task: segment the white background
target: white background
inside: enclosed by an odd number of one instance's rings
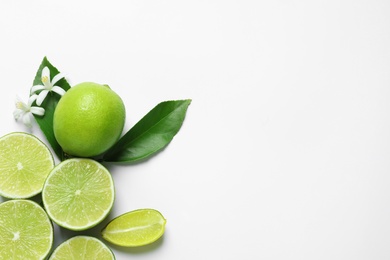
[[[108,166],[116,181],[117,198],[110,218],[134,209],[150,207],[160,210],[168,220],[164,237],[151,246],[135,249],[112,247],[118,259],[311,259],[390,259],[390,2],[385,0],[350,0],[202,1],[93,1],[3,0],[0,4],[0,17],[1,135],[14,131],[29,131],[13,119],[14,99],[17,94],[26,101],[37,69],[44,55],[64,74],[72,85],[85,81],[109,84],[125,101],[127,114],[126,131],[159,102],[174,99],[192,98],[183,127],[166,149],[146,162],[128,166]],[[56,229],[56,244],[75,233]],[[42,138],[40,130],[36,125],[32,132]],[[101,226],[89,232],[98,234]]]

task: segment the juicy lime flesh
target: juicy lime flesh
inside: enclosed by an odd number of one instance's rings
[[[56,139],[66,153],[80,157],[93,157],[101,154],[114,145],[122,133],[125,121],[125,107],[120,97],[107,86],[102,85],[90,82],[86,82],[77,85],[68,90],[59,101],[54,114],[53,128]]]
[[[9,260],[16,259],[44,259],[51,249],[53,241],[53,227],[45,211],[36,203],[29,200],[21,200],[10,200],[0,204],[0,259],[5,259]]]
[[[100,222],[107,216],[111,209],[114,201],[115,194],[113,181],[111,176],[107,169],[97,162],[90,159],[68,159],[57,165],[49,175],[44,185],[42,193],[43,202],[47,212],[51,219],[59,225],[72,230],[84,230],[96,225]]]
[[[115,259],[115,258],[111,250],[103,243],[99,240],[93,237],[85,236],[76,236],[69,239],[58,246],[54,251],[48,260],[81,260],[86,259],[95,260],[111,260]]]
[[[0,195],[10,198],[29,198],[41,192],[46,178],[54,166],[54,160],[52,154],[45,144],[36,137],[26,133],[15,132],[4,136],[0,138]]]
[[[146,245],[154,242],[162,236],[165,230],[166,219],[163,216],[159,211],[152,209],[140,209],[126,213],[114,219],[103,229],[102,234],[103,238],[108,241],[119,246],[134,247]]]

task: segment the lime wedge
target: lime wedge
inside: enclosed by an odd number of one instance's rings
[[[57,165],[51,172],[47,178],[43,188],[42,195],[44,206],[50,218],[60,226],[72,230],[84,230],[93,227],[102,221],[109,213],[113,205],[115,194],[113,181],[111,175],[107,169],[99,163],[90,159],[77,159],[76,158],[66,160]]]
[[[14,132],[1,137],[0,140],[0,195],[9,198],[29,198],[41,192],[44,183],[47,176],[54,166],[54,159],[48,147],[36,137],[30,134],[19,132]]]
[[[54,251],[48,260],[68,260],[72,259],[79,260],[114,260],[115,258],[111,250],[102,242],[96,238],[88,236],[76,236],[67,240],[58,246]]]
[[[138,210],[132,211],[119,216],[111,221],[102,231],[102,237],[113,244],[126,247],[134,247],[146,245],[154,242],[162,236],[165,230],[166,219],[163,216],[159,211],[152,209],[140,209]]]
[[[0,204],[0,259],[5,259],[9,260],[16,259],[45,259],[51,249],[53,241],[53,227],[51,222],[47,215],[41,206],[34,202],[29,200],[10,200]]]

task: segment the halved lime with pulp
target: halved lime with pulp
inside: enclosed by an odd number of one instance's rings
[[[152,209],[140,209],[126,213],[112,220],[102,231],[102,237],[106,240],[116,245],[128,247],[134,247],[146,245],[154,242],[162,236],[165,230],[166,219],[163,216],[159,211]]]
[[[6,135],[0,138],[0,195],[9,198],[29,198],[41,192],[44,183],[47,176],[54,166],[54,159],[48,147],[36,137],[30,134],[19,132],[15,132]]]
[[[45,259],[51,249],[53,242],[53,227],[49,218],[41,206],[34,202],[29,200],[10,200],[0,204],[0,259],[4,259],[11,260],[18,259],[22,260],[27,259]]]
[[[114,260],[115,258],[111,250],[101,241],[96,238],[88,236],[76,236],[67,240],[58,246],[54,251],[48,260],[68,260],[72,259],[77,260]]]
[[[54,168],[48,176],[43,188],[42,195],[44,206],[50,218],[60,226],[72,230],[84,230],[93,227],[102,221],[109,213],[113,205],[115,196],[114,185],[111,175],[107,169],[99,163],[90,159],[78,159],[74,158],[63,161]]]

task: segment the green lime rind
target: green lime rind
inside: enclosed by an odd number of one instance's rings
[[[108,215],[112,208],[115,198],[115,192],[113,180],[111,174],[104,166],[97,162],[90,159],[73,158],[64,161],[57,165],[51,172],[47,178],[42,191],[42,200],[47,213],[52,220],[60,226],[75,231],[88,229],[98,224]]]
[[[54,113],[53,124],[54,134],[56,139],[65,153],[77,157],[89,158],[99,156],[113,146],[120,137],[125,123],[126,113],[124,104],[120,96],[110,89],[103,85],[91,82],[84,82],[74,86],[65,93],[59,101]]]
[[[101,241],[95,237],[87,236],[79,235],[81,236],[76,236],[69,239],[60,244],[53,252],[48,260],[67,260],[71,259],[84,260],[96,260],[94,259],[103,260],[115,260],[115,256],[110,248],[109,248]]]
[[[164,234],[165,230],[166,220],[160,212],[154,209],[138,209],[121,215],[110,221],[102,231],[102,237],[107,241],[118,246],[129,247],[137,247],[150,244],[156,241]]]
[[[36,203],[30,200],[23,200],[18,199],[6,201],[0,204],[0,259],[46,259],[53,245],[53,225],[43,208]]]
[[[38,194],[42,191],[43,185],[49,173],[54,167],[54,159],[52,154],[48,147],[39,139],[34,135],[22,132],[13,132],[0,137],[0,195],[7,198],[18,199],[30,198]]]

